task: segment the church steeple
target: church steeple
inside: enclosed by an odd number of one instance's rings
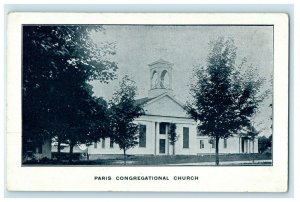
[[[172,78],[173,64],[167,61],[161,59],[148,65],[150,68],[150,89],[148,93],[148,97],[151,98],[155,97],[167,92],[173,94],[172,85]]]

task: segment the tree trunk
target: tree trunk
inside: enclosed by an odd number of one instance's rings
[[[61,141],[62,140],[58,139],[57,153],[57,162],[60,162],[61,156]]]
[[[215,153],[215,165],[218,166],[219,164],[219,137],[216,137]]]
[[[73,159],[73,149],[74,145],[73,144],[69,144],[70,148],[69,153],[69,164],[71,164]]]
[[[173,154],[175,157],[175,141],[172,146],[173,146]]]
[[[123,149],[124,157],[124,165],[126,165],[126,149]]]

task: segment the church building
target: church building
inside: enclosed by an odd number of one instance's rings
[[[146,114],[136,119],[134,122],[140,126],[138,143],[135,147],[127,150],[126,153],[130,155],[190,155],[215,154],[215,145],[214,140],[202,135],[197,132],[197,125],[195,121],[188,116],[183,104],[174,96],[172,85],[173,64],[167,61],[161,59],[148,65],[150,73],[150,88],[148,92],[148,97],[136,100],[137,104],[143,104],[145,113]],[[238,135],[225,139],[220,139],[219,146],[219,154],[240,153],[249,153],[253,152],[253,142],[249,139],[240,137]],[[111,138],[106,138],[88,147],[88,152],[90,159],[94,159],[106,154],[123,154],[123,151],[118,148],[120,147],[109,139]],[[169,136],[170,126],[171,124],[175,124],[178,137],[174,145],[170,144]],[[256,138],[254,144],[254,152],[258,153],[258,143]]]

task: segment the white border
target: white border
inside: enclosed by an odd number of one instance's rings
[[[8,17],[7,66],[7,187],[9,191],[154,191],[217,192],[287,192],[288,168],[288,47],[288,16],[284,14],[218,14],[172,13],[157,14],[133,13],[110,13],[103,14],[95,13],[10,13]],[[21,24],[274,24],[274,125],[273,142],[274,146],[273,155],[273,166],[269,167],[21,167],[21,38]],[[171,176],[175,175],[194,175],[199,176],[200,181],[94,181],[94,176],[101,175],[108,175],[113,177],[117,175],[147,175],[158,176],[165,175]]]

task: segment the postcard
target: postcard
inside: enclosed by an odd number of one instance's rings
[[[282,13],[37,13],[16,13],[8,14],[7,43],[7,152],[7,190],[12,191],[103,191],[210,192],[286,192],[288,188],[288,116],[289,16]]]

